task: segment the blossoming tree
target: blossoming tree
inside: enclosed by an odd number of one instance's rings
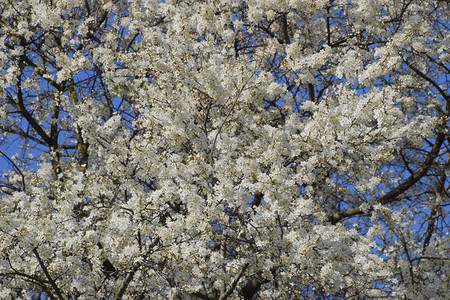
[[[0,299],[277,299],[383,297],[410,299],[444,298],[450,287],[448,215],[450,174],[449,90],[450,41],[447,0],[202,0],[5,0],[0,2],[0,106],[1,160],[9,166],[0,179]],[[17,155],[9,155],[6,148],[19,145]]]

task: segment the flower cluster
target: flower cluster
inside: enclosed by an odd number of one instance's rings
[[[0,3],[0,148],[9,145],[19,148],[15,156],[1,150],[0,154],[8,165],[0,180],[0,299],[269,299],[293,299],[375,297],[411,299],[444,299],[449,287],[449,238],[445,226],[448,215],[450,159],[448,73],[448,5],[443,1],[360,0],[312,1],[219,0],[191,1],[168,0],[23,0]]]

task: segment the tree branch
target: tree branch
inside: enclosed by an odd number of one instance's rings
[[[24,175],[19,168],[12,159],[9,158],[4,152],[0,150],[0,154],[8,161],[19,174],[21,177],[22,187],[22,189],[24,192],[26,187],[25,182],[25,177]]]
[[[431,150],[428,154],[421,168],[417,172],[413,174],[404,181],[399,185],[393,189],[388,193],[374,202],[374,204],[381,204],[383,205],[397,201],[399,196],[411,187],[417,182],[424,176],[425,176],[431,167],[432,163],[439,154],[440,148],[443,143],[445,139],[445,134],[444,129],[446,126],[445,122],[444,125],[439,128],[439,132],[436,137],[436,141]],[[328,221],[333,224],[340,222],[348,218],[365,214],[365,212],[358,208],[351,208],[345,211],[333,213],[332,215],[328,217]]]
[[[64,298],[60,290],[56,284],[52,277],[49,273],[45,265],[40,257],[38,251],[37,253],[37,248],[35,248],[34,247],[33,252],[39,264],[50,284],[55,291],[55,292],[59,299],[63,300]]]
[[[437,225],[438,218],[441,211],[441,207],[440,203],[437,203],[432,206],[429,218],[427,222],[427,228],[425,233],[425,237],[423,245],[423,253],[425,252],[431,240],[433,234]],[[438,194],[442,194],[445,189],[445,183],[447,179],[445,172],[450,166],[450,155],[447,154],[447,158],[443,168],[437,192]]]
[[[53,147],[56,145],[56,141],[55,141],[49,136],[47,134],[38,123],[31,115],[27,110],[24,104],[23,95],[21,84],[21,78],[20,78],[22,74],[21,73],[18,77],[17,90],[17,102],[8,96],[9,102],[17,108],[19,112],[29,123],[32,127],[46,143],[49,147]]]
[[[241,289],[240,294],[243,298],[245,300],[252,300],[254,295],[260,290],[261,285],[269,281],[267,280],[262,278],[259,274],[255,274],[254,278],[250,278],[243,288]]]
[[[282,36],[282,40],[285,44],[289,44],[290,43],[290,39],[288,29],[288,25],[287,20],[286,13],[282,13],[281,16],[281,24]]]
[[[402,58],[406,65],[418,75],[435,87],[442,96],[446,101],[450,101],[450,98],[445,92],[439,85],[439,84],[427,76],[421,71],[412,65],[412,63],[407,61],[406,60]]]
[[[135,274],[142,264],[137,262],[123,283],[120,289],[114,298],[114,300],[121,300],[125,292],[132,280]],[[155,237],[154,239],[149,246],[149,249],[145,255],[148,255],[153,248],[157,245],[159,241],[159,237]]]
[[[249,264],[247,262],[242,268],[241,270],[236,276],[231,284],[225,292],[225,293],[220,296],[219,300],[224,300],[228,298],[232,293],[240,279],[243,275]]]

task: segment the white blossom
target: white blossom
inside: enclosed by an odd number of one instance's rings
[[[371,297],[375,298],[444,299],[449,288],[449,237],[445,230],[449,199],[448,80],[448,29],[443,25],[448,8],[443,1],[358,0],[312,1],[219,0],[215,1],[101,0],[19,0],[0,4],[0,61],[3,71],[0,75],[0,159],[4,162],[0,190],[0,299],[37,297],[55,299],[291,299]]]

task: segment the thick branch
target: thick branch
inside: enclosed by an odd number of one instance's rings
[[[47,145],[45,141],[40,140],[37,136],[34,136],[25,131],[21,128],[16,126],[14,127],[10,126],[6,126],[2,124],[0,124],[0,131],[2,132],[6,132],[11,133],[30,140],[42,145]]]
[[[422,167],[414,174],[413,174],[402,183],[390,192],[378,200],[378,203],[383,204],[391,203],[396,200],[398,196],[408,189],[421,179],[422,177],[426,175],[436,157],[439,155],[440,148],[445,139],[445,134],[441,127],[439,132],[436,138],[436,142],[427,156],[424,162]]]
[[[440,214],[441,208],[440,203],[436,203],[431,209],[430,215],[427,223],[427,228],[425,233],[425,237],[423,245],[423,251],[424,253],[427,247],[428,247],[431,240],[433,234],[437,225],[438,218]],[[441,194],[444,193],[446,179],[447,181],[446,171],[450,166],[450,155],[447,154],[447,159],[443,169],[442,172],[438,188],[437,193]]]
[[[213,300],[207,296],[199,292],[194,292],[196,293],[192,293],[192,295],[198,298],[205,300]]]
[[[255,278],[250,279],[245,285],[240,292],[240,294],[243,298],[245,300],[252,300],[254,295],[260,290],[261,285],[265,283],[267,281],[257,276],[255,276]]]
[[[240,279],[243,275],[248,266],[248,263],[242,267],[242,268],[239,274],[237,274],[233,281],[226,291],[225,292],[225,293],[220,296],[219,300],[224,300],[228,298],[232,293]]]
[[[435,87],[442,96],[446,101],[450,101],[450,98],[446,93],[439,85],[439,84],[432,79],[430,78],[421,71],[412,65],[412,63],[408,62],[407,61],[403,59],[403,60],[409,68],[415,72],[418,75]]]
[[[282,39],[285,44],[289,44],[290,43],[290,39],[288,31],[288,25],[287,20],[286,13],[282,13],[284,14],[281,14],[281,25],[282,35]]]
[[[404,181],[398,186],[385,195],[374,202],[374,204],[382,204],[382,205],[390,203],[397,201],[399,196],[406,191],[427,174],[432,164],[435,159],[439,154],[440,148],[445,139],[445,134],[442,127],[441,127],[437,136],[436,141],[431,150],[427,156],[421,168],[417,172],[413,174]],[[351,208],[345,211],[335,213],[328,217],[328,221],[335,224],[344,220],[348,218],[366,214],[361,209],[357,208]]]
[[[38,251],[37,253],[37,248],[34,248],[33,251],[34,255],[35,255],[37,260],[47,279],[49,280],[50,284],[55,291],[55,292],[59,299],[64,299],[60,290],[56,284],[52,277],[49,273],[45,265],[40,257]]]
[[[308,85],[308,89],[309,99],[310,101],[315,102],[316,98],[315,100],[315,96],[314,85],[310,83]]]
[[[23,280],[37,285],[42,288],[42,289],[51,300],[57,300],[51,292],[46,284],[47,282],[44,281],[39,278],[20,272],[14,269],[12,270],[15,272],[7,273],[0,273],[0,277],[7,277],[14,278],[17,276],[23,277]]]
[[[51,138],[31,115],[27,110],[24,104],[23,95],[21,84],[21,79],[19,76],[18,80],[17,89],[17,102],[12,99],[13,98],[8,97],[9,101],[17,108],[19,112],[29,123],[32,127],[46,143],[48,146],[52,147],[56,145],[56,141],[52,140]]]
[[[345,211],[333,213],[332,215],[328,217],[328,221],[332,223],[333,224],[335,224],[346,219],[356,216],[360,216],[365,214],[361,209],[357,208],[351,208]]]
[[[142,263],[136,263],[132,270],[130,272],[119,290],[114,298],[114,300],[121,300],[125,292],[132,280],[135,274],[140,267]],[[159,241],[159,237],[156,237],[149,246],[149,250],[147,251],[146,256],[148,255],[153,248],[157,245]]]
[[[114,299],[115,300],[121,300],[128,286],[132,280],[134,276],[134,275],[139,268],[140,266],[140,264],[136,264],[133,268],[131,272],[130,272],[125,280],[122,285],[120,289],[116,295]]]

